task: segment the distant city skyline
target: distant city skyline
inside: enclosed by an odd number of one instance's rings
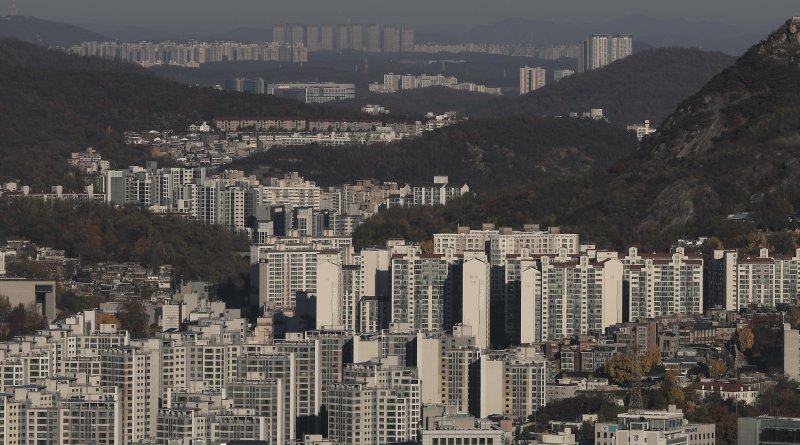
[[[558,2],[547,0],[497,0],[489,9],[483,0],[437,0],[433,2],[418,0],[407,0],[401,4],[370,0],[341,0],[334,2],[319,0],[301,0],[289,3],[270,0],[230,0],[220,9],[219,4],[203,0],[172,0],[168,2],[149,0],[130,2],[119,0],[17,0],[17,6],[20,14],[83,25],[172,27],[178,29],[205,27],[220,29],[240,27],[267,27],[280,22],[331,23],[380,22],[414,26],[424,30],[459,30],[481,25],[486,25],[511,17],[569,23],[597,23],[633,14],[644,14],[660,19],[683,18],[692,21],[707,21],[733,24],[748,29],[758,29],[778,23],[800,12],[795,0],[768,0],[757,2],[746,0],[672,0],[668,2],[649,0],[608,0],[601,2],[590,0],[569,0]],[[10,0],[5,0],[0,13],[7,14],[10,10]]]

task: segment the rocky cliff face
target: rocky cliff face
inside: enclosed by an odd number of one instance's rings
[[[614,169],[615,174],[599,187],[591,203],[572,213],[570,223],[577,224],[598,208],[619,209],[621,215],[602,215],[612,224],[622,216],[628,220],[621,222],[634,237],[668,239],[673,236],[693,233],[706,234],[729,213],[740,211],[767,212],[780,208],[776,218],[786,220],[800,210],[800,193],[794,191],[800,181],[800,16],[791,19],[760,43],[754,46],[733,65],[715,77],[696,94],[684,101],[666,120],[655,137],[645,140],[640,152]]]

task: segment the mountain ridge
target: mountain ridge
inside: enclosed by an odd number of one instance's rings
[[[717,236],[732,243],[745,242],[745,234],[756,230],[779,231],[797,227],[800,193],[796,185],[800,180],[800,64],[800,17],[788,21],[765,40],[753,46],[734,64],[712,78],[705,86],[682,102],[665,120],[662,130],[643,141],[640,149],[603,171],[593,171],[577,179],[567,179],[533,187],[519,188],[482,197],[478,202],[460,202],[443,212],[451,218],[438,217],[430,219],[454,226],[456,222],[474,224],[484,219],[503,224],[517,225],[531,221],[562,226],[567,230],[574,230],[603,247],[639,245],[660,249],[667,248],[681,237]],[[379,228],[400,227],[405,216],[383,215],[363,227],[361,238],[373,243]],[[727,217],[731,214],[743,215],[744,219]],[[389,230],[387,236],[404,236]]]
[[[53,46],[68,47],[86,41],[96,40],[103,41],[114,40],[106,36],[74,25],[31,17],[18,15],[0,17],[0,38],[14,38],[19,40],[46,46]]]

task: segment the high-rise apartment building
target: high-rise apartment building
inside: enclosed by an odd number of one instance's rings
[[[545,86],[546,80],[545,78],[546,72],[543,68],[537,67],[531,67],[525,66],[520,69],[520,78],[519,91],[520,95],[524,95],[541,88]]]
[[[623,263],[617,259],[594,260],[585,255],[577,257],[559,256],[554,257],[544,256],[539,259],[537,266],[529,266],[521,272],[521,319],[525,321],[521,328],[521,343],[529,343],[566,338],[581,334],[600,333],[607,327],[623,321],[622,306],[623,284]]]
[[[574,70],[564,69],[562,70],[554,70],[554,81],[557,82],[561,80],[574,74],[575,72]]]
[[[470,326],[455,325],[452,335],[441,332],[417,333],[417,355],[416,360],[418,373],[421,380],[421,401],[425,404],[443,404],[456,407],[459,412],[474,412],[478,405],[479,364],[482,350],[475,343]]]
[[[581,53],[579,59],[579,72],[584,72],[603,67],[615,61],[620,60],[632,54],[632,37],[628,35],[619,35],[597,34],[589,37],[581,43]]]
[[[281,24],[275,24],[272,29],[273,38],[273,42],[280,44],[287,43],[286,39],[287,29],[287,25]]]
[[[677,314],[700,314],[703,310],[703,260],[699,254],[686,254],[682,248],[677,248],[673,254],[640,254],[637,248],[630,248],[627,256],[622,259],[625,269],[625,280],[627,284],[627,296],[629,309],[628,320],[634,321],[661,316]]]
[[[328,414],[328,435],[334,442],[351,444],[406,443],[416,441],[421,412],[420,393],[420,381],[414,369],[397,365],[396,361],[387,359],[382,362],[371,362],[349,365],[345,370],[345,379],[340,383],[333,384],[330,388],[330,404]]]
[[[364,29],[362,25],[358,24],[353,24],[349,26],[349,31],[350,43],[349,48],[358,51],[364,51]]]
[[[334,25],[326,24],[321,26],[320,39],[320,50],[334,51],[334,37],[335,29]]]
[[[160,341],[153,339],[134,342],[129,346],[119,346],[102,350],[100,354],[101,384],[108,387],[117,387],[119,391],[119,414],[122,421],[120,437],[123,443],[129,443],[156,436],[158,407],[161,394],[161,366]]]
[[[290,205],[294,207],[310,207],[316,209],[320,209],[320,188],[312,181],[305,180],[294,172],[282,178],[272,178],[264,188],[264,192],[263,203],[269,205]]]
[[[484,253],[481,252],[473,256],[465,257],[461,266],[462,281],[461,286],[461,301],[460,305],[461,315],[460,319],[463,324],[471,327],[472,334],[475,338],[476,346],[482,349],[490,349],[490,265]]]
[[[394,254],[391,261],[392,291],[391,299],[393,323],[405,323],[412,329],[423,331],[437,331],[449,329],[453,324],[454,300],[458,298],[456,281],[460,282],[459,258],[440,255],[425,255],[412,248],[406,254]]]
[[[368,24],[366,28],[365,41],[364,45],[367,52],[379,52],[381,47],[380,44],[381,42],[379,26],[376,24]]]
[[[277,309],[286,309],[295,307],[297,293],[316,293],[317,283],[318,251],[306,247],[301,249],[283,250],[268,248],[257,249],[257,256],[253,258],[253,277],[255,295],[260,308],[267,306]]]
[[[320,48],[320,25],[310,24],[306,25],[306,29],[305,44],[308,52],[318,51]]]
[[[400,33],[401,31],[400,40],[400,51],[405,52],[413,52],[415,49],[415,32],[414,28],[408,27],[402,27]]]
[[[338,51],[350,48],[350,29],[348,25],[341,24],[336,26],[334,42],[334,49]]]
[[[399,29],[393,26],[384,26],[382,30],[382,43],[381,50],[384,52],[399,52],[401,49],[401,33]]]
[[[792,255],[782,255],[770,254],[767,249],[760,249],[758,256],[739,253],[734,250],[716,250],[709,266],[709,270],[712,293],[709,297],[713,304],[722,306],[727,310],[737,311],[754,305],[759,306],[774,307],[779,304],[792,302],[797,298],[798,288],[798,269],[800,265],[800,249]]]
[[[491,415],[501,415],[515,417],[525,417],[546,404],[546,390],[549,372],[548,363],[545,357],[533,348],[525,347],[519,347],[503,351],[494,351],[481,357],[480,366],[479,413],[480,417],[487,417]]]
[[[295,438],[297,415],[297,391],[294,372],[295,360],[293,354],[256,353],[238,356],[236,377],[230,379],[226,386],[226,395],[232,399],[235,406],[250,409],[255,415],[267,417],[269,424],[270,445],[279,445]]]

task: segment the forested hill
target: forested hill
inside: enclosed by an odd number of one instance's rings
[[[461,184],[466,183],[474,190],[486,192],[504,187],[513,187],[541,182],[546,179],[574,176],[595,169],[605,169],[614,161],[632,153],[637,147],[637,140],[632,134],[604,123],[581,119],[530,117],[512,117],[500,119],[472,120],[424,134],[420,137],[387,144],[330,148],[317,146],[273,148],[266,152],[234,162],[229,168],[237,168],[263,175],[274,175],[294,170],[324,186],[361,179],[415,183],[426,183],[431,181],[434,175],[449,175],[451,182]]]
[[[113,40],[108,37],[74,25],[18,15],[11,16],[0,16],[0,38],[13,38],[41,45],[67,47],[86,41],[106,41]]]
[[[477,110],[474,114],[479,116],[542,115],[566,115],[571,112],[582,112],[594,108],[602,108],[612,124],[621,127],[648,119],[656,126],[683,100],[697,91],[714,76],[733,63],[736,58],[720,53],[684,48],[658,48],[637,53],[603,68],[567,77],[556,83],[551,82],[543,88],[510,101],[502,100]]]
[[[717,235],[730,240],[749,230],[780,230],[796,227],[800,202],[800,107],[800,24],[788,22],[765,41],[753,47],[732,66],[713,78],[700,91],[681,103],[665,121],[662,130],[654,137],[646,139],[641,149],[615,164],[606,172],[596,170],[578,180],[572,179],[485,196],[476,202],[461,202],[449,209],[413,210],[408,214],[384,214],[360,228],[358,236],[367,244],[377,241],[376,233],[389,237],[404,236],[403,221],[427,221],[426,230],[436,230],[436,225],[452,226],[459,220],[477,221],[488,219],[510,224],[532,221],[563,226],[578,231],[588,239],[605,246],[622,246],[636,243],[664,249],[681,236]],[[750,212],[745,221],[729,221],[727,215],[738,212]],[[420,231],[412,236],[425,236]]]
[[[70,152],[83,150],[92,145],[115,165],[127,165],[131,162],[143,162],[147,154],[122,146],[122,133],[127,130],[183,128],[191,122],[208,121],[219,115],[292,115],[314,117],[328,117],[353,115],[346,111],[325,109],[275,97],[243,94],[186,86],[157,77],[136,66],[71,55],[11,39],[0,39],[0,135],[0,181],[20,180],[38,190],[57,184],[70,188],[79,186],[65,162]]]

